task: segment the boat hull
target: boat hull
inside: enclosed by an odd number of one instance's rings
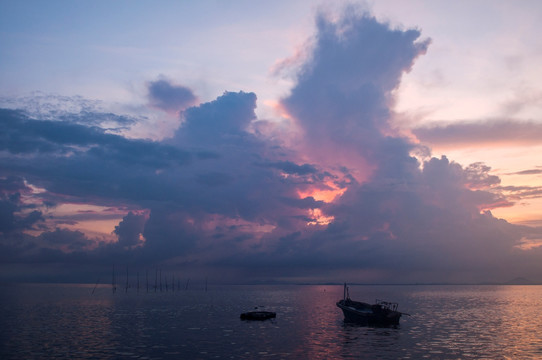
[[[379,305],[374,305],[348,300],[341,300],[336,304],[342,311],[344,315],[344,321],[349,322],[368,325],[398,325],[401,317],[402,313],[385,308]]]

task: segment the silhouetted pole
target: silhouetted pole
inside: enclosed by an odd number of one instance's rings
[[[125,292],[126,294],[129,286],[128,277],[128,267],[126,267],[126,283]]]
[[[115,272],[115,267],[113,263],[112,278],[112,291],[114,295],[116,291],[116,287]]]
[[[92,291],[92,294],[94,294],[96,288],[100,280],[100,279],[99,277],[95,285],[95,286]]]

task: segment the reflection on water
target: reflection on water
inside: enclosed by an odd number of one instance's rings
[[[448,358],[454,355],[459,358],[509,358],[513,359],[542,358],[542,320],[537,314],[542,304],[542,286],[443,286],[441,287],[429,287],[424,291],[417,291],[412,299],[413,305],[417,307],[416,318],[416,325],[409,329],[410,336],[416,340],[416,344],[430,353],[440,354],[441,358]],[[421,306],[425,306],[424,312],[420,312]]]
[[[403,317],[399,326],[383,328],[344,324],[342,312],[334,305],[342,296],[342,286],[235,286],[211,287],[208,292],[196,290],[164,293],[112,293],[109,287],[100,287],[92,294],[93,285],[5,285],[0,288],[0,359],[56,358],[138,358],[142,359],[187,358],[205,359],[212,358],[299,358],[322,359],[336,358],[353,359],[480,359],[534,359],[542,357],[542,319],[538,313],[542,303],[542,286],[350,286],[351,298],[371,302],[377,297],[399,302],[400,310],[411,313],[412,317]],[[277,312],[277,318],[261,322],[241,321],[238,315],[255,307]]]

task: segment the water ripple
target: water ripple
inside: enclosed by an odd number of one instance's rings
[[[199,359],[222,358],[251,359],[255,358],[372,359],[542,359],[542,319],[538,314],[542,304],[542,286],[351,286],[351,298],[369,301],[379,297],[398,301],[402,310],[413,314],[403,317],[399,326],[383,328],[346,324],[335,303],[343,294],[340,286],[252,286],[218,287],[207,292],[193,290],[174,293],[112,294],[107,287],[99,288],[90,296],[89,286],[59,285],[2,286],[0,298],[0,359],[47,358],[113,359],[118,358],[159,359],[195,358]],[[260,322],[241,321],[238,314],[255,308],[277,312],[277,319]]]

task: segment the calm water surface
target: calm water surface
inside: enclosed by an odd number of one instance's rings
[[[109,286],[99,286],[92,295],[93,285],[6,285],[0,286],[0,359],[62,358],[103,359],[123,358],[146,359],[299,359],[538,359],[542,358],[542,286],[351,286],[350,294],[353,299],[371,302],[378,298],[400,302],[399,309],[412,315],[402,317],[400,326],[385,328],[366,327],[344,324],[341,311],[334,305],[342,296],[342,286],[210,286],[208,291],[195,290],[155,293],[129,289],[127,294],[121,290],[113,295]],[[240,321],[240,312],[252,310],[256,305],[277,313],[277,319],[260,322]]]

